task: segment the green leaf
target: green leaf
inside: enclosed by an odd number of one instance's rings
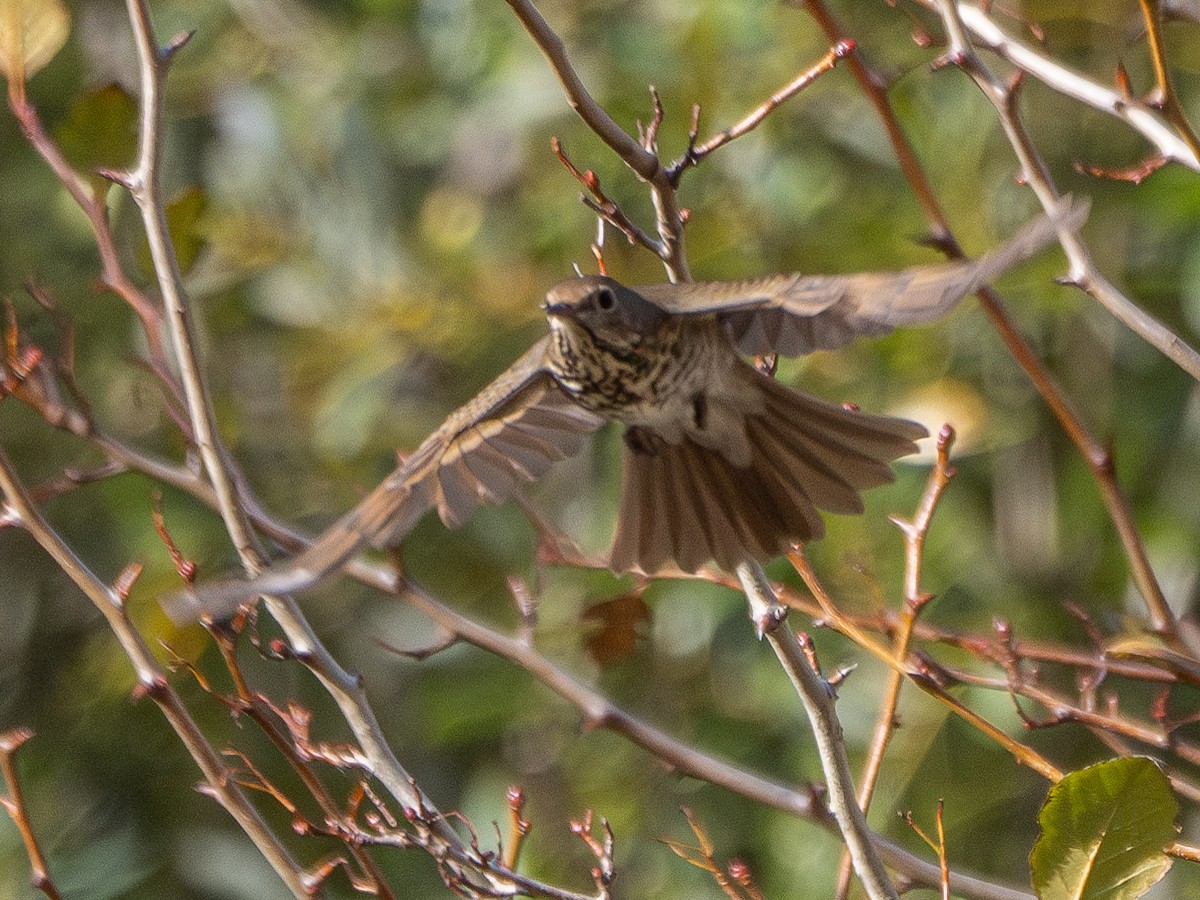
[[[66,41],[70,28],[70,14],[61,0],[4,0],[0,5],[0,71],[7,78],[20,84],[44,66],[56,55]]]
[[[207,207],[207,194],[201,186],[191,186],[175,196],[166,206],[165,216],[181,274],[186,274],[194,264],[206,242],[200,224]],[[143,240],[139,261],[147,272],[153,272],[153,264],[148,244]]]
[[[137,103],[119,84],[111,84],[78,98],[56,131],[56,137],[68,161],[79,171],[90,173],[99,168],[120,169],[127,167],[134,161],[137,141]]]
[[[1052,789],[1038,819],[1042,832],[1030,855],[1034,888],[1040,900],[1086,900],[1092,898],[1123,900],[1139,897],[1165,874],[1172,862],[1162,849],[1175,838],[1178,805],[1166,777],[1151,759],[1137,757],[1111,760],[1069,774]]]

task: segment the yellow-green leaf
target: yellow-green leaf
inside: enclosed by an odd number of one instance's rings
[[[1030,856],[1034,888],[1040,900],[1131,900],[1140,896],[1164,875],[1172,862],[1163,849],[1178,834],[1174,822],[1179,808],[1166,777],[1152,760],[1134,757],[1111,760],[1069,774],[1052,789],[1038,819],[1042,832]]]
[[[131,164],[135,157],[137,142],[137,103],[119,84],[111,84],[79,98],[72,106],[66,118],[56,129],[56,136],[65,156],[78,171],[88,172],[103,168],[119,170]]]
[[[23,82],[47,64],[64,45],[70,31],[70,14],[61,0],[0,0],[0,69],[7,79]]]

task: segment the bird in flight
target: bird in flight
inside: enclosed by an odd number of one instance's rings
[[[1088,205],[1065,200],[983,257],[886,272],[833,275],[780,274],[734,282],[697,282],[628,287],[604,275],[571,279],[550,288],[544,308],[550,331],[474,398],[450,415],[391,475],[302,552],[249,580],[224,580],[194,586],[164,601],[175,620],[222,619],[258,595],[299,593],[328,578],[366,546],[387,547],[399,543],[431,506],[449,528],[463,524],[479,503],[500,503],[580,449],[588,435],[610,420],[626,426],[618,528],[610,556],[611,569],[651,574],[675,568],[692,573],[710,561],[730,571],[747,559],[765,560],[824,533],[819,511],[861,513],[860,491],[893,480],[889,462],[914,451],[927,430],[916,423],[839,406],[787,387],[749,364],[744,357],[772,353],[796,355],[842,347],[857,337],[883,335],[896,327],[929,322],[992,279],[1052,243],[1059,227],[1077,228],[1086,216]]]

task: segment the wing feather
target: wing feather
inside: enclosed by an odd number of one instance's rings
[[[285,594],[306,590],[333,574],[366,545],[386,546],[398,543],[432,505],[437,507],[440,517],[450,528],[463,524],[480,503],[499,503],[511,498],[524,483],[540,477],[552,463],[577,453],[586,437],[604,423],[603,418],[578,406],[560,388],[544,367],[549,338],[543,338],[471,401],[457,410],[375,489],[296,557],[277,564],[253,580],[212,582],[167,599],[164,604],[172,617],[183,622],[203,614],[219,619],[231,615],[239,605],[262,593]]]
[[[1027,224],[1003,244],[977,260],[961,260],[909,268],[895,272],[876,272],[841,275],[807,275],[789,273],[735,282],[699,282],[642,286],[633,289],[666,311],[678,315],[720,315],[737,348],[747,354],[777,353],[797,355],[820,349],[837,349],[862,336],[880,336],[897,327],[928,322],[947,312],[957,302],[1013,266],[1029,258],[1054,241],[1059,227],[1077,229],[1087,217],[1088,203],[1066,197],[1052,216],[1043,215]]]

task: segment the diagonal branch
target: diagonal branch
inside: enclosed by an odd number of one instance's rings
[[[1121,120],[1139,133],[1154,146],[1162,157],[1178,162],[1200,173],[1200,152],[1167,121],[1152,108],[1088,78],[1014,39],[995,24],[982,6],[961,2],[956,4],[958,16],[964,28],[973,34],[978,44],[1060,93]],[[940,13],[940,0],[919,0],[925,7]]]
[[[231,814],[296,897],[311,897],[311,888],[302,869],[253,807],[221,757],[213,748],[172,687],[166,673],[127,616],[122,597],[93,574],[49,525],[32,502],[5,453],[0,448],[0,491],[19,523],[44,549],[99,610],[134,668],[140,690],[151,697],[185,746],[204,776],[207,790]]]
[[[1055,209],[1059,198],[1044,162],[1038,154],[1016,112],[1014,90],[1004,84],[984,65],[967,36],[953,0],[938,0],[949,39],[948,57],[970,75],[993,105],[1021,165],[1024,176],[1046,210]],[[1180,339],[1122,295],[1098,272],[1079,236],[1068,229],[1060,229],[1060,240],[1071,264],[1071,280],[1095,297],[1120,319],[1200,380],[1200,356]],[[1152,630],[1168,638],[1178,640],[1175,620],[1151,567],[1126,498],[1116,482],[1109,453],[1093,446],[1084,453],[1088,461],[1102,476],[1099,481],[1112,517],[1131,561],[1133,574],[1148,610]]]

